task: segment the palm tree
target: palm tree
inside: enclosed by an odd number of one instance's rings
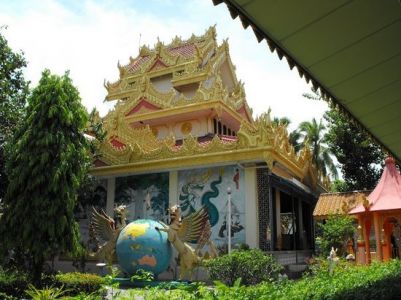
[[[339,178],[338,177],[338,172],[332,159],[330,151],[326,143],[325,127],[321,119],[318,124],[314,117],[311,122],[307,121],[303,122],[299,125],[299,131],[302,139],[303,137],[302,145],[305,146],[308,144],[312,153],[312,162],[316,165],[317,169],[321,171],[324,176],[328,175],[328,170],[335,179]]]

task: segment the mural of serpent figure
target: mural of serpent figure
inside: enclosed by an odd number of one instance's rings
[[[180,207],[183,213],[184,217],[189,215],[195,212],[195,205],[196,201],[199,196],[198,193],[199,193],[203,190],[204,184],[200,183],[197,183],[189,182],[183,186],[179,197],[180,205]]]
[[[218,210],[214,204],[209,200],[212,198],[217,198],[219,195],[219,191],[217,187],[217,185],[221,184],[222,181],[223,169],[221,169],[220,172],[218,179],[214,181],[212,181],[210,185],[211,191],[208,191],[202,195],[201,202],[202,206],[203,206],[207,209],[209,216],[210,225],[212,226],[216,225],[219,219],[219,214]]]
[[[200,195],[204,188],[206,183],[212,175],[212,171],[210,170],[200,176],[200,178],[191,178],[186,184],[182,186],[181,191],[179,198],[180,207],[184,217],[190,215],[196,211],[196,203],[199,198],[201,198],[200,205],[205,207],[207,211],[209,216],[209,220],[212,227],[218,222],[219,218],[219,214],[218,210],[214,204],[209,200],[218,197],[219,191],[217,187],[222,181],[223,169],[221,169],[218,179],[210,183],[210,189],[212,190],[205,192],[201,197]]]

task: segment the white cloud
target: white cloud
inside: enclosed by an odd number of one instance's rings
[[[82,3],[72,2],[76,7],[66,6],[54,0],[13,3],[17,9],[11,9],[4,3],[0,3],[0,16],[1,24],[6,24],[10,27],[4,33],[13,49],[22,49],[29,63],[25,76],[36,85],[42,71],[46,68],[61,75],[65,70],[69,70],[75,84],[79,89],[85,106],[89,109],[95,106],[105,115],[111,104],[103,103],[106,92],[103,86],[103,79],[111,81],[118,79],[117,62],[127,63],[130,56],[136,56],[138,52],[140,33],[142,44],[154,45],[158,37],[165,42],[169,42],[176,35],[186,38],[193,33],[201,35],[210,25],[217,24],[218,39],[229,38],[230,50],[233,62],[237,67],[237,75],[245,84],[248,101],[255,114],[259,114],[271,107],[273,116],[288,116],[295,127],[300,121],[309,120],[313,117],[320,118],[326,108],[326,104],[304,99],[301,94],[310,90],[297,73],[290,71],[285,61],[279,61],[276,54],[272,54],[265,43],[258,44],[251,30],[244,30],[239,20],[232,20],[225,5],[213,6],[212,1],[199,0],[191,1],[151,2],[152,7],[143,12],[139,7],[143,2],[132,2],[106,1],[102,2],[87,0]],[[158,4],[165,6],[169,9],[164,16],[162,11],[158,10]]]

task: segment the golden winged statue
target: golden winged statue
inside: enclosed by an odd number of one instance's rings
[[[204,207],[201,209],[182,219],[180,208],[177,204],[169,209],[171,221],[171,225],[167,225],[161,222],[163,228],[157,228],[158,230],[166,232],[168,235],[168,239],[177,251],[179,255],[180,273],[179,278],[183,279],[189,276],[189,279],[192,279],[193,271],[202,261],[205,257],[200,256],[200,250],[207,244],[211,253],[209,257],[217,257],[217,252],[215,246],[210,239],[211,233],[211,228],[207,211]],[[187,243],[196,243],[197,245],[196,249],[194,249]]]
[[[90,230],[91,234],[96,242],[98,246],[98,250],[94,253],[90,253],[89,256],[94,257],[101,261],[106,261],[110,267],[116,259],[116,242],[120,232],[126,225],[125,217],[126,217],[126,205],[120,205],[114,209],[115,214],[117,219],[117,223],[109,216],[102,210],[99,213],[94,207],[93,209],[91,222],[90,226]]]

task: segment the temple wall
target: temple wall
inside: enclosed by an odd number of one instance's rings
[[[190,133],[195,137],[204,136],[209,132],[208,122],[208,118],[199,118],[201,119],[185,120],[187,121],[178,122],[172,125],[163,125],[151,127],[157,130],[157,138],[162,139],[168,137],[172,134],[178,140],[182,139]],[[187,133],[184,128],[188,128],[188,122],[190,125],[190,129]]]
[[[167,210],[169,206],[169,173],[165,172],[166,173],[158,173],[138,175],[123,177],[117,177],[115,181],[115,199],[114,203],[117,205],[127,205],[128,209],[127,220],[132,221],[139,219],[147,219],[160,220],[164,222],[168,222],[168,215]]]
[[[246,243],[246,233],[245,228],[246,224],[245,209],[245,178],[243,170],[234,165],[230,166],[179,171],[178,176],[179,202],[184,217],[199,209],[203,206],[208,210],[209,214],[210,222],[212,226],[212,239],[216,245],[222,245],[227,244],[227,219],[228,199],[227,188],[231,187],[232,237],[232,245]]]
[[[173,86],[171,82],[172,76],[172,74],[166,74],[166,75],[158,77],[153,78],[152,77],[151,82],[157,91],[158,90],[159,92],[163,92],[165,93],[170,91]]]
[[[256,171],[257,170],[254,168],[244,170],[245,180],[245,231],[246,243],[252,248],[258,248],[259,246],[258,238],[259,234],[258,225],[257,200],[257,192]]]

